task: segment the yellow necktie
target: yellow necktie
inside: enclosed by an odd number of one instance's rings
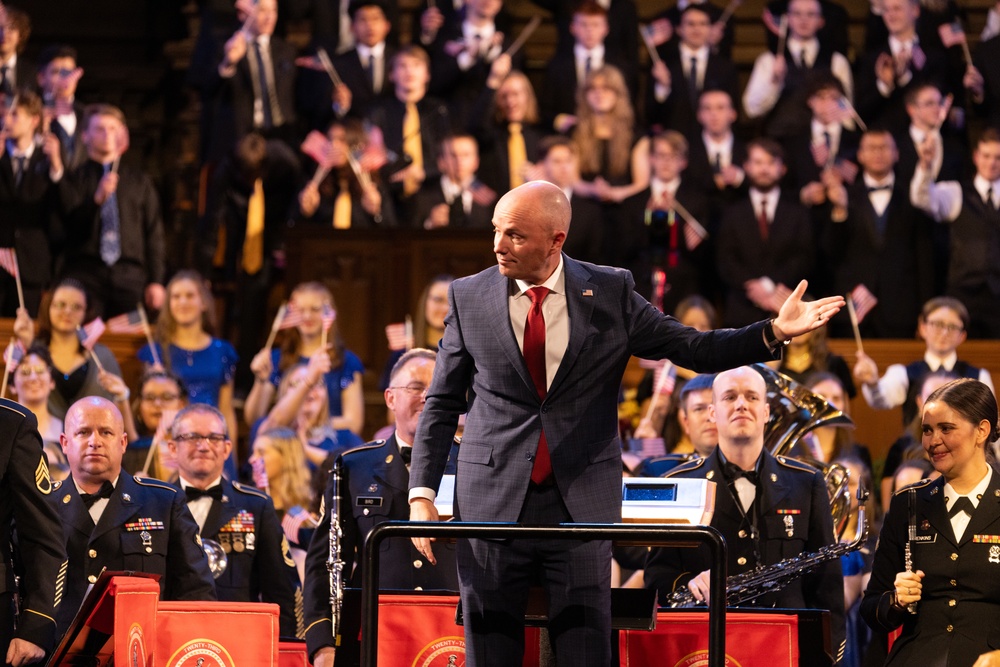
[[[406,106],[406,110],[403,123],[403,152],[411,158],[411,164],[422,170],[424,164],[422,150],[422,145],[420,133],[420,120],[418,111],[415,103],[409,102]],[[403,185],[404,195],[409,196],[415,193],[420,188],[420,180],[413,178],[405,178]]]
[[[350,192],[347,181],[342,179],[339,185],[340,191],[335,200],[333,218],[333,229],[349,229],[351,226],[352,204]]]
[[[242,266],[246,274],[255,274],[261,269],[263,261],[263,238],[265,205],[262,181],[259,177],[255,180],[253,193],[249,200],[248,205],[246,231],[242,255]]]
[[[527,161],[526,148],[524,137],[522,131],[522,124],[518,122],[510,122],[509,127],[508,150],[509,172],[510,189],[512,189],[524,183],[523,172],[524,165]]]

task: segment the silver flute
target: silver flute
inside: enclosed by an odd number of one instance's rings
[[[908,494],[908,538],[904,546],[904,563],[905,571],[909,573],[913,572],[912,553],[912,544],[916,539],[917,526],[916,523],[916,489],[909,489]],[[907,610],[912,614],[917,614],[917,605],[914,601],[907,606]]]
[[[338,456],[331,471],[330,481],[332,489],[332,496],[330,506],[329,549],[327,564],[329,575],[332,631],[335,645],[339,647],[341,638],[340,631],[342,608],[344,595],[343,578],[344,561],[342,559],[342,541],[343,535],[339,517],[340,488],[341,480],[341,461]]]

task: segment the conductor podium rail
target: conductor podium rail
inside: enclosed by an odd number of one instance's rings
[[[159,601],[160,588],[155,578],[140,574],[106,572],[93,587],[70,628],[49,660],[49,666],[78,665],[128,667],[306,667],[305,645],[295,642],[279,642],[279,610],[277,605],[260,603]]]

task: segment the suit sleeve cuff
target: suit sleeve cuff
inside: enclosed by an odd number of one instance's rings
[[[428,487],[415,487],[409,490],[409,494],[408,501],[411,502],[416,499],[426,499],[433,503],[436,498],[436,494],[435,490]]]

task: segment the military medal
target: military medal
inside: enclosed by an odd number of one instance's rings
[[[143,544],[147,553],[151,553],[152,551],[151,544],[152,546],[152,535],[147,530],[143,530],[140,534]]]
[[[929,520],[924,519],[921,523],[920,525],[920,529],[925,531],[930,529],[930,524]]]
[[[218,535],[220,544],[223,550],[228,555],[232,550],[231,534],[227,533],[221,533]]]
[[[246,534],[245,537],[246,548],[249,552],[255,550],[255,534],[251,532]]]
[[[233,550],[238,553],[241,553],[246,549],[243,538],[243,534],[239,533],[233,533],[232,537],[233,539]]]
[[[794,536],[794,517],[790,514],[785,514],[783,521],[785,528],[786,535],[790,538]]]
[[[989,548],[989,555],[988,562],[993,563],[1000,564],[1000,546],[994,545]]]

